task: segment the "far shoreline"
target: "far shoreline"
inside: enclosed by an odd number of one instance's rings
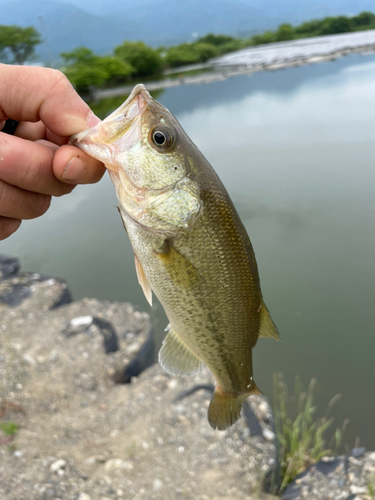
[[[231,77],[265,71],[272,71],[331,61],[351,54],[368,55],[375,53],[375,30],[308,38],[257,46],[230,53],[221,57],[213,59],[203,64],[184,66],[173,71],[178,77],[161,80],[151,81],[146,84],[148,91],[154,91],[186,85],[201,85],[226,80]],[[112,97],[124,96],[130,93],[135,84],[132,84],[108,89],[101,89],[92,88],[87,100],[95,102]],[[191,76],[185,76],[184,73],[199,69],[203,70],[207,69],[212,70]],[[168,75],[173,73],[169,70]]]

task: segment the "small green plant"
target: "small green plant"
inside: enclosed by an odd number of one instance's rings
[[[368,490],[369,494],[372,499],[375,499],[375,474],[373,474],[372,477],[369,477],[368,482]]]
[[[327,430],[333,423],[333,418],[327,418],[333,406],[341,396],[337,395],[329,402],[325,417],[314,419],[316,408],[313,404],[313,398],[316,380],[312,379],[307,390],[304,391],[300,379],[296,376],[295,387],[295,394],[290,398],[287,386],[281,374],[274,374],[274,404],[275,422],[279,446],[279,456],[281,468],[281,484],[280,491],[284,490],[288,483],[308,466],[320,460],[323,456],[335,453],[338,449],[341,443],[343,432],[348,422],[344,422],[342,429],[336,429],[332,439],[331,447],[327,449],[325,434]],[[296,405],[294,418],[289,415],[290,402]]]
[[[8,436],[12,436],[16,435],[18,431],[18,427],[14,422],[10,421],[8,422],[0,423],[0,427],[4,434]]]

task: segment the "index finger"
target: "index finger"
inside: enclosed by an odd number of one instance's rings
[[[0,121],[10,118],[15,120],[36,122],[40,120],[56,135],[67,137],[95,125],[99,120],[92,112],[89,107],[76,92],[64,74],[57,70],[46,68],[0,64]]]

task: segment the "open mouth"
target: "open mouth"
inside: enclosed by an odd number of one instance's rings
[[[118,171],[119,167],[116,164],[115,158],[120,154],[128,150],[140,141],[141,137],[141,117],[148,105],[153,101],[150,95],[142,84],[138,84],[133,90],[125,102],[102,122],[89,129],[72,136],[70,142],[105,164],[108,169]]]

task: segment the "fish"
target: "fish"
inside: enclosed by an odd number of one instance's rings
[[[280,335],[263,300],[255,255],[247,232],[226,190],[215,171],[169,110],[153,99],[144,85],[138,83],[123,104],[99,124],[72,137],[72,143],[105,164],[115,188],[122,220],[135,254],[135,266],[138,280],[149,303],[152,304],[152,294],[156,295],[163,307],[170,322],[159,355],[159,363],[166,372],[175,375],[195,375],[207,366],[216,380],[216,386],[208,410],[208,421],[213,429],[225,430],[239,418],[243,404],[248,396],[262,394],[253,380],[252,350],[260,337],[279,339]]]

